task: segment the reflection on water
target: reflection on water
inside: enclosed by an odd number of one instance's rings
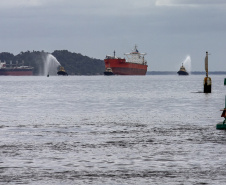
[[[225,90],[222,76],[212,76],[213,84],[212,94],[191,93],[202,90],[203,80],[202,76],[195,75],[184,78],[176,76],[162,76],[124,77],[120,76],[108,77],[102,76],[36,77],[2,77],[0,82],[1,92],[0,104],[1,108],[0,127],[1,142],[0,147],[0,183],[5,184],[9,183],[16,184],[150,184],[224,184],[225,180],[226,170],[224,155],[226,151],[226,132],[215,130],[215,124],[222,121],[220,109],[224,107]]]

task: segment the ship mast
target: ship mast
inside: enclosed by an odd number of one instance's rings
[[[139,53],[137,49],[137,45],[135,43],[135,46],[134,51]]]

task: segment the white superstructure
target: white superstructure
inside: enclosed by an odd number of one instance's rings
[[[137,47],[135,44],[134,50],[130,53],[126,53],[124,54],[128,57],[127,58],[126,62],[131,63],[142,64],[147,65],[147,61],[144,59],[144,55],[146,55],[146,53],[139,53],[138,49],[137,51]]]
[[[0,60],[0,68],[5,68],[6,66],[6,62],[1,62]]]

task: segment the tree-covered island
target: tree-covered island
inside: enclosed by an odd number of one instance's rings
[[[82,54],[78,53],[73,53],[66,50],[56,50],[52,53],[50,53],[43,51],[32,51],[21,52],[16,55],[11,54],[13,53],[4,52],[0,53],[0,58],[1,62],[5,62],[4,61],[8,64],[12,63],[14,65],[17,63],[21,64],[22,63],[27,66],[30,66],[34,67],[33,74],[36,75],[44,75],[44,67],[46,62],[46,58],[48,54],[52,54],[63,67],[64,67],[65,71],[70,75],[103,75],[103,73],[105,69],[104,62],[103,60],[91,58],[87,56],[83,56]]]

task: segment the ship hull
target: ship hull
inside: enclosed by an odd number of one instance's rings
[[[33,74],[33,69],[0,69],[0,75],[7,76],[32,76]]]
[[[178,71],[178,73],[177,71],[178,75],[189,75],[189,73],[184,71]]]
[[[105,70],[104,75],[108,76],[115,75],[113,74],[115,73],[106,71]]]
[[[57,74],[63,76],[68,76],[68,73],[67,73],[63,71],[58,71]]]
[[[104,60],[105,64],[105,68],[111,67],[112,71],[115,75],[146,75],[147,69],[148,66],[144,64],[139,64],[126,62],[125,59],[106,59]]]

